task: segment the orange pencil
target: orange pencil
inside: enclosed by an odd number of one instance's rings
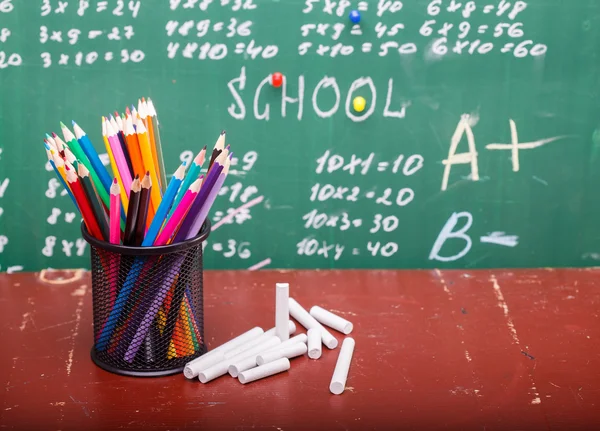
[[[133,127],[132,117],[129,115],[123,123],[124,133],[126,141],[126,145],[132,162],[134,172],[134,176],[138,174],[141,179],[145,173],[142,157],[139,146],[138,138]]]
[[[75,172],[66,165],[66,170],[67,180],[78,204],[85,223],[90,234],[97,239],[103,240],[100,228],[91,208],[90,203],[87,199],[81,183]]]
[[[159,183],[152,156],[147,131],[142,121],[138,116],[136,127],[136,131],[143,162],[146,171],[149,171],[153,186],[161,183]],[[154,212],[157,211],[162,199],[160,187],[154,186],[151,191],[151,199]]]

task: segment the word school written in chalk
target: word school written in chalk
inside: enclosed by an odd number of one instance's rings
[[[304,75],[299,75],[297,79],[297,88],[295,96],[288,93],[288,78],[284,77],[282,86],[275,91],[281,94],[280,101],[281,117],[286,118],[289,105],[296,105],[297,112],[296,119],[302,120],[305,108],[305,99],[309,98],[314,113],[321,118],[330,118],[340,111],[344,111],[347,117],[354,122],[361,122],[366,120],[374,114],[376,110],[381,110],[383,117],[402,119],[406,117],[406,112],[411,102],[399,96],[394,94],[394,79],[390,77],[386,84],[385,98],[384,102],[378,102],[378,93],[375,83],[371,77],[360,77],[352,81],[343,98],[342,87],[335,77],[324,76],[310,89],[306,88],[306,81]],[[234,102],[227,109],[228,113],[237,120],[244,120],[251,114],[257,120],[269,121],[271,117],[271,110],[275,108],[266,96],[267,91],[274,91],[270,84],[271,75],[264,77],[254,89],[248,88],[246,68],[242,67],[239,76],[229,81],[227,85]],[[367,109],[359,115],[355,115],[352,106],[352,102],[358,90],[367,87]],[[320,100],[326,96],[334,96],[333,102]]]

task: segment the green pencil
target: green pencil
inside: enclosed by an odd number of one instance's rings
[[[91,166],[91,164],[88,159],[79,143],[72,132],[61,122],[60,123],[64,138],[69,148],[80,162],[84,164],[87,169],[90,173],[93,183],[100,197],[106,208],[110,208],[110,197],[96,173]],[[54,140],[60,139],[56,135]]]

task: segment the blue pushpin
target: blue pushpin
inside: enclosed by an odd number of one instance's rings
[[[352,10],[349,15],[349,18],[353,23],[357,24],[360,22],[361,18],[360,12],[356,10]]]

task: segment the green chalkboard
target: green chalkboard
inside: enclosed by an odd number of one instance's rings
[[[43,134],[59,130],[59,121],[76,120],[88,133],[98,151],[103,152],[99,117],[136,102],[141,96],[152,97],[158,111],[167,169],[170,173],[206,145],[212,146],[224,128],[237,162],[210,216],[217,228],[206,243],[207,268],[397,268],[587,266],[600,261],[600,57],[600,2],[592,1],[532,0],[451,1],[447,0],[380,1],[164,0],[49,1],[0,0],[0,271],[89,267],[89,257],[71,201],[54,188],[53,174],[44,167]],[[278,71],[286,77],[284,87],[276,88],[269,83],[269,74]],[[353,109],[353,99],[361,95],[368,104],[361,114]],[[352,9],[360,11],[361,23],[353,24],[348,17]]]

